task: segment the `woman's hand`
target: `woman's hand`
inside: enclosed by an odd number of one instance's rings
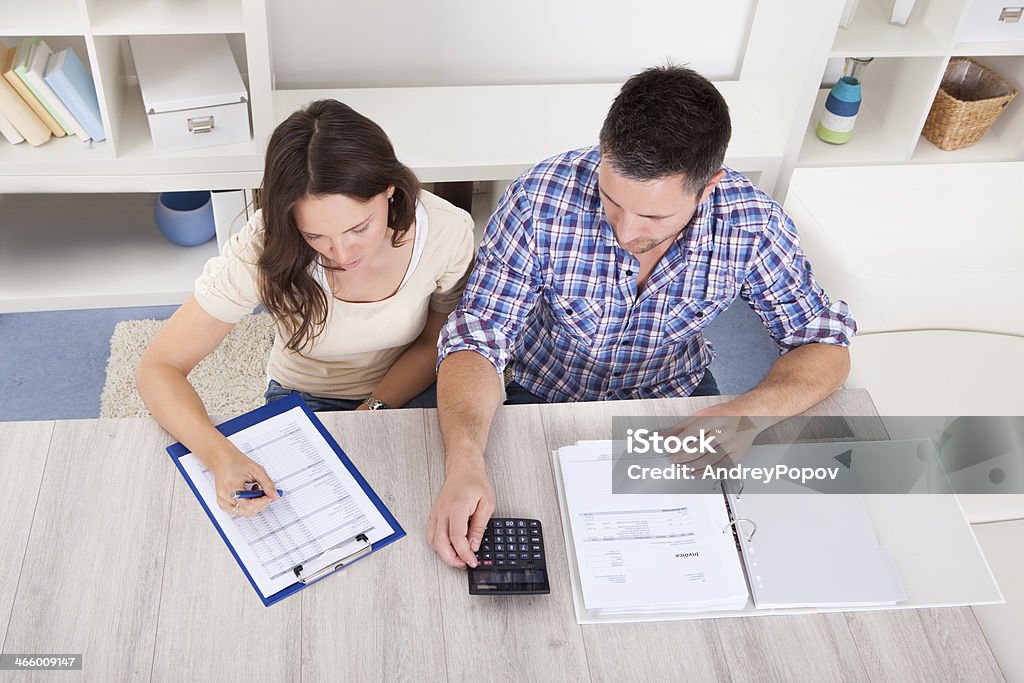
[[[216,465],[211,468],[215,481],[218,505],[224,511],[237,516],[254,516],[279,497],[275,484],[270,478],[264,468],[238,450],[233,448],[219,456]],[[246,489],[254,482],[266,493],[262,498],[236,500],[232,498],[233,492]]]

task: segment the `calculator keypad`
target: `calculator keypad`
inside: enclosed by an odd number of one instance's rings
[[[543,537],[540,522],[532,519],[510,518],[492,518],[485,530],[480,549],[476,554],[480,567],[525,568],[544,568]]]

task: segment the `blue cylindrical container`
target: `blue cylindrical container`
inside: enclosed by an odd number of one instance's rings
[[[182,246],[193,246],[205,243],[215,236],[215,225],[210,191],[161,192],[154,209],[154,217],[156,225],[165,238],[175,244]]]

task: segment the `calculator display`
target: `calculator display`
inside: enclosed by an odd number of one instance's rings
[[[479,590],[487,585],[506,586],[512,590],[535,590],[541,588],[546,583],[546,575],[543,571],[531,569],[513,571],[507,570],[502,571],[494,570],[476,570],[474,576],[474,582]]]

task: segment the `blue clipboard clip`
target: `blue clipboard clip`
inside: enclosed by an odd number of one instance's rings
[[[344,542],[326,550],[316,557],[293,568],[294,574],[302,584],[307,585],[323,577],[348,565],[373,551],[372,545],[365,534],[361,533],[349,541]]]

